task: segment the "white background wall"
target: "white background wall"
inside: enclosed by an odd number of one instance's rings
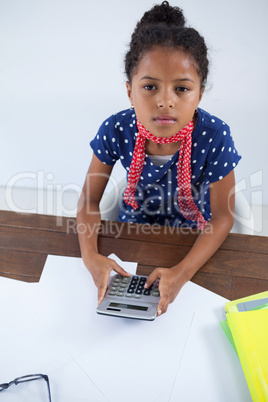
[[[20,187],[59,189],[73,188],[81,189],[92,153],[88,144],[105,118],[113,113],[130,106],[126,95],[123,59],[131,34],[139,18],[156,2],[149,0],[0,0],[0,186],[14,185]],[[268,137],[266,120],[267,114],[268,49],[267,45],[268,31],[268,0],[171,0],[170,4],[182,7],[189,24],[199,30],[205,38],[210,50],[211,66],[208,87],[200,106],[226,121],[231,127],[236,145],[243,158],[236,170],[236,177],[250,203],[268,203],[268,165],[267,161]],[[121,175],[121,169],[117,168],[114,175]]]

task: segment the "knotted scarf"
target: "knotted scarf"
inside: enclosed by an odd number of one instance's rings
[[[177,171],[178,201],[182,215],[188,220],[197,221],[197,225],[200,230],[204,229],[207,223],[203,216],[194,202],[191,189],[191,152],[192,136],[191,136],[194,126],[193,120],[176,134],[170,137],[157,137],[151,133],[137,120],[138,133],[128,176],[128,183],[124,195],[124,201],[135,210],[140,207],[135,198],[136,187],[138,183],[144,166],[145,154],[145,143],[147,139],[159,144],[167,144],[181,141]]]

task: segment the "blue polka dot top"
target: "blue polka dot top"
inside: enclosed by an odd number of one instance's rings
[[[229,126],[217,117],[211,115],[198,107],[198,114],[197,123],[192,134],[191,167],[192,173],[191,183],[193,199],[203,216],[208,222],[211,216],[209,189],[209,184],[220,180],[233,170],[241,158],[236,149],[231,135]],[[135,197],[140,206],[135,211],[122,200],[118,220],[137,223],[146,223],[173,226],[197,228],[196,222],[188,220],[181,214],[178,201],[177,174],[178,151],[167,162],[160,166],[154,165],[146,153],[144,167],[136,190]],[[136,116],[134,110],[128,109],[113,115],[103,122],[96,136],[90,143],[94,153],[103,164],[113,165],[120,160],[128,175],[137,136]]]

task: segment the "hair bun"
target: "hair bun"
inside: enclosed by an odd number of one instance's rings
[[[157,24],[162,23],[168,25],[174,25],[182,27],[185,25],[185,19],[182,10],[178,7],[174,7],[170,6],[168,1],[163,1],[160,5],[156,5],[144,14],[138,25],[139,25],[139,28],[146,25]]]
[[[185,19],[182,10],[178,7],[171,7],[167,1],[163,1],[160,5],[156,5],[146,12],[136,26],[131,38],[128,50],[125,57],[125,73],[130,84],[141,60],[145,53],[150,51],[156,47],[166,47],[170,49],[183,51],[187,56],[191,58],[196,68],[196,71],[200,78],[200,85],[202,89],[205,85],[207,79],[209,62],[207,56],[207,47],[203,37],[194,29],[185,27]]]

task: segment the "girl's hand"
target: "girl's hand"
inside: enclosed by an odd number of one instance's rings
[[[159,280],[159,284],[160,300],[158,305],[157,316],[161,315],[167,311],[168,305],[174,301],[179,292],[182,287],[188,280],[182,270],[178,270],[178,267],[175,268],[157,268],[148,276],[147,281],[145,285],[145,289],[146,288],[150,287],[155,280]]]
[[[128,273],[113,260],[104,256],[100,254],[96,254],[86,261],[85,264],[92,276],[95,284],[98,289],[98,306],[103,299],[106,292],[111,271],[113,270],[119,274],[123,276],[130,276],[130,274]]]

